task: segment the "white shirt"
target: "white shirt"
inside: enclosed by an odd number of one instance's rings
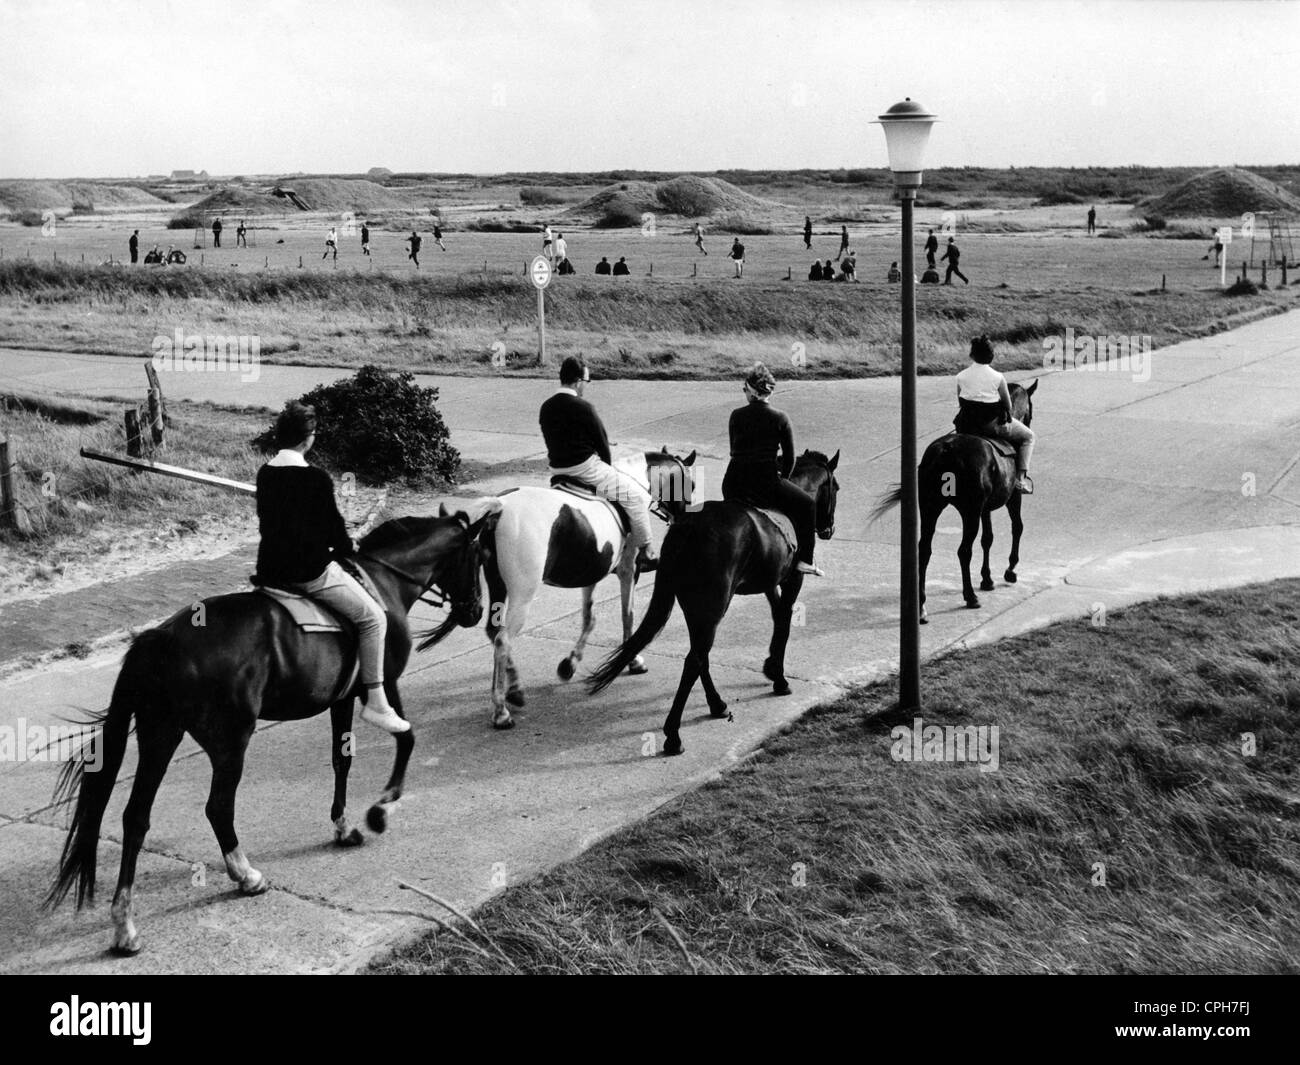
[[[332,242],[336,241],[336,229],[330,229],[326,240]]]
[[[268,461],[267,465],[275,467],[290,466],[305,467],[309,466],[304,456],[295,449],[281,449],[275,456]]]
[[[1000,387],[1004,382],[1003,374],[995,370],[989,364],[973,363],[956,375],[959,388],[959,397],[970,401],[990,403],[1000,402]]]
[[[562,237],[555,241],[555,250],[558,258],[563,258],[567,257],[567,242]]]

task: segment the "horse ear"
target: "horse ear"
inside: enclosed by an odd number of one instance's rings
[[[1040,382],[1039,378],[1035,380],[1027,390],[1027,395],[1032,396],[1038,387]]]
[[[440,503],[439,507],[438,516],[440,518],[445,518],[449,516],[449,513],[445,504],[446,503]]]
[[[696,450],[693,450],[683,461],[683,466],[689,467],[694,464],[697,456]]]
[[[827,469],[832,472],[836,470],[841,452],[838,449],[834,456],[829,461],[827,465]]]
[[[666,444],[662,446],[661,450],[661,454],[668,454],[668,449]]]

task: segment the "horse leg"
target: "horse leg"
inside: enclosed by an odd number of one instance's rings
[[[981,514],[982,531],[980,543],[982,548],[983,558],[980,591],[990,591],[996,588],[991,576],[989,561],[990,550],[994,540],[990,511],[986,507]]]
[[[699,622],[689,624],[692,653],[695,657],[701,683],[713,718],[730,718],[727,709],[727,705],[718,692],[712,680],[709,668],[709,654],[716,635],[717,622]]]
[[[918,549],[918,580],[920,615],[919,620],[920,624],[928,624],[928,615],[925,604],[926,600],[925,588],[927,571],[932,554],[933,539],[938,519],[945,505],[941,502],[936,506],[923,500],[921,507],[921,525]]]
[[[1008,566],[1003,579],[1008,583],[1016,583],[1018,578],[1015,569],[1019,560],[1019,551],[1023,526],[1021,511],[1022,496],[1017,492],[1013,492],[1007,504],[1007,509],[1010,516],[1012,528],[1012,543]]]
[[[171,759],[184,734],[182,728],[171,722],[150,722],[137,720],[139,763],[123,818],[123,843],[119,878],[111,908],[114,930],[111,952],[122,955],[133,955],[141,949],[140,939],[133,919],[133,886],[137,861],[150,825],[150,810]]]
[[[586,644],[595,624],[593,607],[594,585],[582,588],[582,625],[578,639],[568,656],[561,660],[557,668],[557,674],[561,680],[566,682],[572,679],[576,664],[582,659]]]
[[[764,676],[773,683],[773,694],[781,696],[788,695],[792,690],[784,673],[784,658],[791,626],[794,604],[802,585],[802,575],[796,572],[791,578],[767,594],[773,622],[773,632],[769,646],[769,654],[763,665],[762,671]]]
[[[332,764],[334,772],[334,793],[330,816],[335,829],[334,841],[337,846],[348,847],[360,845],[365,840],[359,829],[348,825],[346,814],[347,782],[352,760],[354,699],[346,698],[331,705],[330,709],[332,736]]]
[[[963,525],[961,541],[958,550],[958,557],[962,573],[963,594],[967,608],[978,608],[981,604],[973,589],[970,574],[970,565],[973,553],[973,545],[980,526],[980,515],[983,509],[983,501],[981,500],[961,511]]]
[[[515,723],[506,703],[520,707],[525,703],[522,693],[518,688],[518,675],[514,668],[511,656],[512,643],[522,630],[530,601],[530,597],[512,598],[505,611],[505,617],[494,639],[494,666],[492,696],[492,726],[498,729],[512,728]]]
[[[214,771],[205,812],[216,836],[229,877],[238,884],[241,892],[247,895],[261,894],[268,889],[269,883],[262,873],[252,866],[239,843],[234,826],[235,795],[243,772],[245,751],[252,732],[251,724],[245,732],[221,737],[222,749],[217,749],[216,742],[205,745]]]
[[[386,830],[389,816],[395,808],[403,792],[404,779],[409,759],[414,747],[414,730],[410,729],[403,733],[395,734],[395,758],[389,779],[379,799],[367,812],[366,821],[371,830],[378,834]],[[401,698],[394,679],[385,681],[385,690],[390,703],[399,716],[405,718]]]
[[[623,626],[623,640],[625,644],[630,639],[634,630],[635,586],[635,553],[631,553],[627,559],[619,566],[617,573],[620,583],[621,614]],[[627,668],[628,675],[642,675],[648,672],[648,666],[642,655],[639,654],[632,659]]]
[[[686,701],[700,673],[693,645],[685,657],[680,681],[671,707],[663,728],[665,738],[663,753],[669,756],[678,755],[684,752],[684,746],[681,742],[679,733],[682,714]]]

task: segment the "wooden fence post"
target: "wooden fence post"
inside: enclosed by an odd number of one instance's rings
[[[135,408],[130,408],[125,411],[124,419],[127,443],[127,452],[129,456],[137,458],[142,457],[142,443],[140,433],[139,411]]]
[[[160,380],[152,361],[145,361],[145,369],[150,391],[157,393],[159,404],[158,418],[154,426],[157,441],[161,442],[161,436],[168,420],[167,409],[165,395],[161,387]]]
[[[17,514],[18,510],[13,473],[14,449],[11,439],[7,436],[0,441],[0,525],[17,529]]]

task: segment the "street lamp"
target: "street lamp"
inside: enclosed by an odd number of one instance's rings
[[[921,105],[907,98],[877,118],[885,133],[889,164],[902,205],[901,272],[902,276],[901,459],[901,505],[899,706],[904,711],[920,709],[919,659],[919,625],[920,599],[918,568],[918,507],[916,435],[916,370],[914,260],[912,241],[913,211],[916,189],[922,185],[923,156],[935,118]]]

